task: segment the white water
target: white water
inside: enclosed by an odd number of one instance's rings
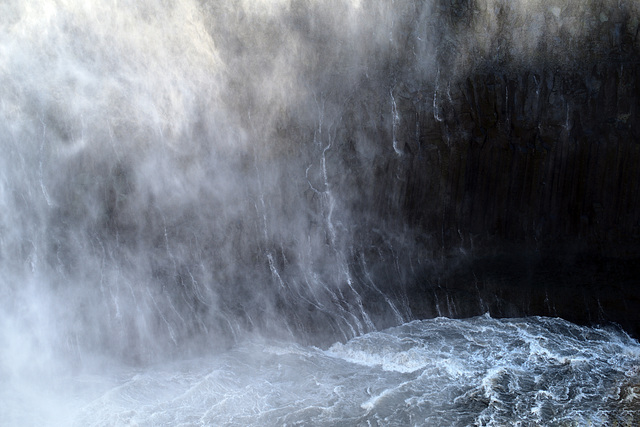
[[[469,425],[610,425],[615,422],[630,426],[640,419],[640,344],[618,330],[580,327],[558,318],[497,319],[482,316],[464,320],[441,318],[413,322],[332,345],[328,350],[285,343],[247,342],[223,354],[142,369],[110,368],[110,375],[76,375],[50,383],[39,381],[14,383],[3,390],[2,425],[137,426],[168,426],[227,425],[231,426],[308,425],[423,425],[428,426]]]
[[[568,9],[565,24],[531,25],[544,17],[545,1],[487,1],[478,23],[459,34],[451,30],[436,1],[221,1],[4,0],[0,8],[0,426],[375,425],[601,425],[611,421],[636,422],[639,346],[622,333],[577,327],[556,319],[497,320],[485,317],[466,320],[434,319],[373,333],[377,309],[399,324],[414,317],[404,289],[408,279],[386,287],[386,262],[400,278],[403,254],[414,254],[414,230],[376,218],[374,205],[394,201],[369,188],[385,159],[404,152],[400,94],[435,86],[432,107],[435,120],[444,121],[452,72],[464,73],[469,56],[488,54],[498,31],[493,4],[514,4],[509,13],[525,26],[512,35],[514,51],[524,61],[535,53],[538,42],[572,23],[589,22],[590,5]],[[322,340],[361,336],[325,349],[247,337],[258,333]],[[456,70],[438,67],[441,40],[457,40]],[[396,174],[397,191],[404,191],[403,178]],[[580,24],[573,32],[577,36],[591,27]],[[428,257],[418,254],[415,263],[430,263]],[[143,368],[119,365],[137,360]],[[185,353],[210,356],[186,360]]]

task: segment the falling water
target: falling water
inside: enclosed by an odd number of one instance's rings
[[[502,294],[476,278],[448,286],[473,260],[475,231],[455,223],[456,236],[449,237],[447,210],[419,203],[429,199],[450,207],[465,197],[444,188],[445,177],[454,181],[455,142],[486,133],[465,130],[455,113],[461,87],[478,96],[468,102],[480,109],[481,91],[470,78],[487,56],[525,67],[543,63],[561,48],[551,42],[568,31],[574,41],[587,40],[592,15],[592,8],[561,0],[551,13],[545,2],[486,0],[475,2],[412,1],[197,0],[145,1],[6,0],[0,8],[0,375],[0,425],[415,425],[600,424],[637,421],[640,345],[600,314],[601,326],[578,326],[558,318],[521,316],[540,313],[522,303],[508,320],[486,314],[510,315]],[[492,117],[463,116],[512,125],[518,93],[505,86],[503,98],[491,100]],[[576,108],[535,72],[535,99],[548,86],[550,102],[562,103],[564,135],[571,135]],[[509,17],[518,19],[508,51],[491,40],[503,37]],[[640,16],[634,3],[626,6],[626,17]],[[541,118],[531,132],[548,124]]]

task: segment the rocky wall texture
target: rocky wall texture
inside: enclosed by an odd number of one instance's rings
[[[587,29],[581,38],[572,33],[572,3],[567,1],[566,8],[546,10],[545,26],[558,17],[555,38],[542,40],[527,58],[515,55],[511,36],[518,21],[502,21],[503,33],[498,29],[486,55],[477,54],[474,61],[445,74],[445,64],[457,62],[440,52],[441,67],[434,81],[419,88],[402,82],[392,88],[398,114],[391,131],[400,154],[381,161],[380,170],[393,171],[395,178],[380,187],[388,189],[385,207],[400,206],[405,222],[431,238],[429,245],[443,260],[439,267],[425,271],[411,301],[413,314],[465,316],[488,312],[497,316],[543,315],[560,316],[581,323],[617,322],[637,337],[640,333],[640,255],[640,68],[638,21],[632,4],[588,9],[579,19]],[[461,14],[483,19],[476,3],[445,4],[444,9],[453,17]],[[458,39],[452,39],[446,51],[456,56]]]
[[[499,69],[491,73],[478,73],[455,85],[448,86],[444,94],[421,92],[410,94],[400,102],[403,154],[397,161],[405,163],[406,179],[403,206],[411,223],[429,230],[442,228],[443,245],[468,245],[472,242],[521,241],[536,247],[558,244],[574,244],[612,256],[636,255],[640,241],[640,167],[638,80],[640,68],[635,62],[597,64],[585,73],[541,72],[527,71],[517,75],[502,74]],[[441,106],[419,100],[447,97]]]

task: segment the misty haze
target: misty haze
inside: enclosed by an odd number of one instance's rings
[[[373,426],[633,425],[640,422],[640,78],[640,4],[630,0],[36,0],[4,0],[0,10],[0,426],[178,426],[351,425]]]

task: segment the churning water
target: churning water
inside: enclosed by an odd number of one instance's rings
[[[279,342],[246,342],[221,355],[138,369],[113,369],[109,376],[80,375],[59,380],[58,390],[26,387],[4,389],[2,399],[9,409],[2,414],[5,425],[144,426],[263,426],[267,425],[370,426],[461,426],[554,425],[561,426],[636,425],[640,420],[640,345],[619,330],[582,327],[554,318],[497,319],[482,316],[463,320],[440,318],[412,322],[380,332],[374,332],[322,349]]]

